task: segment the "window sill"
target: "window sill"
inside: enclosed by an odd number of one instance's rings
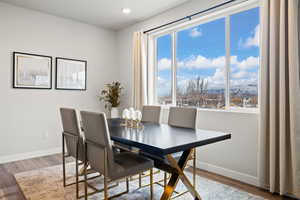
[[[254,114],[259,115],[259,109],[257,108],[232,108],[223,110],[221,109],[217,109],[201,108],[197,108],[197,111],[212,112],[218,112],[229,113],[233,113],[250,114]],[[158,105],[160,106],[165,110],[169,110],[170,106],[171,107],[175,105]]]

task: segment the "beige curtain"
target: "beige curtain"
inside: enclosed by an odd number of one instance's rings
[[[147,69],[146,64],[147,66],[146,41],[147,41],[143,32],[135,32],[133,35],[133,86],[133,90],[132,95],[133,93],[133,97],[132,103],[133,101],[133,107],[137,109],[141,109],[143,105],[147,104]]]
[[[262,187],[268,188],[271,192],[278,193],[282,195],[292,195],[300,198],[300,110],[299,55],[299,0],[262,0],[262,7],[261,11],[262,17],[262,44],[261,49],[262,53],[261,68],[261,100],[260,141],[259,178]]]

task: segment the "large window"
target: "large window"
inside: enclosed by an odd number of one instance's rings
[[[230,106],[235,107],[258,107],[258,98],[259,54],[259,11],[258,7],[253,9],[248,10],[230,16],[230,52],[231,56],[230,77]]]
[[[176,100],[178,105],[189,106],[196,106],[204,108],[224,108],[225,106],[225,62],[225,19],[223,18],[217,20],[184,30],[177,32],[177,71],[176,75],[177,81],[177,87]]]
[[[155,84],[155,102],[159,104],[170,104],[182,106],[190,106],[204,108],[224,109],[237,108],[258,108],[259,61],[259,7],[248,8],[241,10],[220,15],[220,17],[185,29],[180,29],[169,32],[164,35],[154,36],[156,57]]]

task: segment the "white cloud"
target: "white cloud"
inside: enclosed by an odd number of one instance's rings
[[[164,84],[165,83],[165,79],[161,78],[163,77],[158,76],[157,78],[158,82],[158,84]]]
[[[240,40],[240,43],[242,47],[247,48],[254,47],[258,47],[259,45],[260,26],[258,24],[255,28],[255,29],[250,37],[248,37],[243,43],[243,40]]]
[[[168,79],[164,79],[163,77],[159,76],[157,77],[158,85],[160,85],[160,87],[168,87],[166,86],[170,85],[170,80]]]
[[[217,68],[213,76],[210,76],[206,78],[206,79],[208,83],[208,87],[211,88],[224,88],[225,86],[225,68]]]
[[[193,69],[210,69],[223,68],[225,65],[226,61],[224,56],[222,56],[214,58],[207,58],[201,55],[197,55],[199,56],[192,56],[189,58],[178,62],[178,67],[192,70]],[[257,57],[250,56],[243,60],[239,61],[238,62],[237,56],[231,56],[231,64],[234,70],[237,68],[243,70],[247,70],[252,69],[258,66],[259,66],[259,58]],[[163,58],[158,61],[158,69],[159,71],[166,70],[171,68],[171,60],[167,58]]]
[[[216,69],[216,70],[213,76],[212,75],[212,80],[218,82],[224,82],[225,76],[225,69],[223,68],[219,68],[221,69]]]
[[[158,88],[159,88],[157,92],[158,92],[158,95],[161,95],[159,96],[169,94],[171,90],[170,87],[171,89],[171,81],[167,79],[161,78],[163,77],[158,76],[157,78],[158,84]]]
[[[236,65],[239,69],[246,70],[254,68],[258,66],[259,64],[259,59],[260,58],[251,56],[249,57],[248,57],[245,59],[239,62],[240,61],[235,61],[237,62],[232,64],[236,64]]]
[[[199,37],[202,36],[202,32],[200,29],[199,31],[197,27],[192,29],[191,29],[189,33],[189,36],[195,38],[195,37]]]
[[[171,67],[171,60],[167,58],[163,58],[159,60],[158,63],[158,70],[160,71],[168,69],[172,68]]]
[[[231,79],[230,82],[231,87],[246,87],[250,85],[257,85],[258,81],[258,77],[257,74],[251,73],[248,75],[251,77],[247,77],[239,79]]]
[[[199,56],[192,56],[189,58],[185,60],[181,61],[178,62],[178,67],[182,68],[191,69],[208,69],[223,68],[225,65],[226,61],[224,56],[222,56],[214,58],[207,58],[201,55],[197,55]],[[239,61],[238,62],[237,56],[231,56],[231,65],[235,66],[238,68],[245,70],[251,69],[257,67],[259,64],[259,58],[257,57],[250,56],[243,60]]]
[[[233,87],[248,87],[250,85],[257,85],[258,81],[258,73],[246,71],[238,69],[236,72],[232,73],[231,74],[230,85]]]
[[[178,67],[186,68],[191,69],[202,69],[217,68],[224,67],[225,65],[225,58],[224,56],[213,58],[207,58],[201,55],[197,55],[199,56],[192,56],[189,58],[185,60],[181,61],[178,62]]]
[[[241,70],[239,71],[238,71],[234,73],[231,74],[231,77],[235,79],[239,79],[244,78],[248,76],[248,72],[246,71]]]

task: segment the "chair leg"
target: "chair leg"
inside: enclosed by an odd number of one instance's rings
[[[77,150],[76,154],[77,152],[76,159],[76,165],[75,163],[76,167],[76,196],[78,200],[79,197],[79,174],[78,169],[79,171],[78,160],[78,148]]]
[[[150,172],[150,200],[153,200],[153,170],[151,167]]]
[[[77,182],[79,182],[78,167],[78,160],[76,160],[76,196],[78,200],[79,196],[79,183]]]
[[[108,171],[107,164],[107,152],[105,148],[104,155],[105,155],[104,158],[104,175],[103,173],[104,179],[104,199],[107,200],[108,200],[108,192],[107,177],[107,169]]]
[[[130,178],[126,177],[126,191],[128,194],[129,190],[129,179]]]
[[[85,152],[84,161],[84,166],[85,164],[84,171],[84,194],[85,200],[87,200],[88,196],[87,189],[87,183],[88,185],[87,180],[87,162],[88,164],[87,151],[88,149],[86,143],[84,146],[84,154]]]
[[[108,177],[104,176],[104,199],[107,200],[108,200],[108,193],[107,182],[107,178]]]
[[[143,187],[142,186],[142,174],[140,172],[138,176],[139,176],[139,188]]]
[[[193,162],[193,185],[195,189],[196,187],[196,149],[194,149]]]
[[[87,184],[88,186],[87,181],[87,171],[85,167],[84,172],[84,192],[85,190],[84,194],[85,200],[87,200],[88,196],[87,189]]]
[[[63,164],[62,162],[63,166],[63,186],[66,187],[66,178],[65,163],[65,139],[63,133],[62,136],[62,160]]]

